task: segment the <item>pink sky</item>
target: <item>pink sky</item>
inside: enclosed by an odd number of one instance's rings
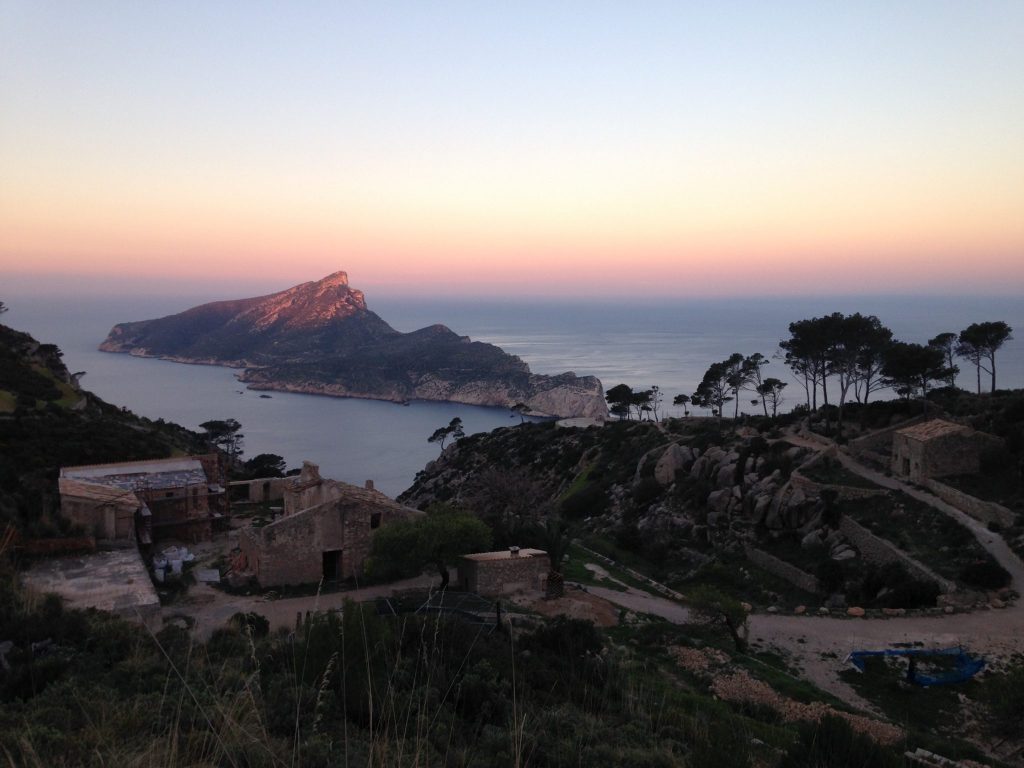
[[[314,15],[302,7],[181,3],[134,8],[13,2],[0,17],[0,275],[15,280],[97,286],[112,280],[155,288],[183,284],[287,286],[345,269],[356,287],[402,293],[663,296],[893,292],[1024,294],[1024,35],[1024,3],[994,1],[981,6],[941,2],[865,3],[846,9],[751,4],[742,14],[697,4],[653,3],[642,18],[614,5],[582,15],[528,2],[508,13],[455,3],[441,10],[337,6]]]

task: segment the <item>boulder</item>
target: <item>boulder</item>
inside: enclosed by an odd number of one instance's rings
[[[768,510],[771,504],[771,495],[764,493],[756,498],[753,511],[752,518],[755,523],[759,523],[763,521]]]
[[[857,557],[856,551],[849,547],[844,545],[842,545],[831,554],[831,559],[838,562],[854,559]]]
[[[702,477],[709,462],[709,456],[705,455],[696,459],[692,466],[691,465],[690,474],[691,478],[695,479],[699,479]]]
[[[719,512],[725,511],[728,507],[731,494],[729,490],[720,489],[711,492],[707,498],[707,506],[709,510]]]
[[[732,487],[735,474],[735,464],[727,464],[722,466],[717,470],[716,479],[717,486],[720,488],[730,488]]]
[[[808,550],[820,548],[824,545],[823,544],[819,531],[810,531],[801,541],[801,548]]]
[[[685,469],[688,462],[693,460],[692,453],[689,448],[685,449],[673,442],[664,452],[655,465],[654,477],[657,482],[665,488],[674,482],[677,472]]]
[[[864,608],[855,606],[847,609],[846,614],[851,617],[859,618],[865,616],[866,612]]]
[[[798,605],[794,610],[794,615],[805,615],[807,608],[803,605]]]

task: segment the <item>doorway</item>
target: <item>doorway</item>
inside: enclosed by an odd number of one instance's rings
[[[322,572],[324,581],[331,582],[337,581],[341,578],[342,570],[342,550],[332,550],[322,552]]]

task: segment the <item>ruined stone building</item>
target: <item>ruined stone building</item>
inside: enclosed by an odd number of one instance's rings
[[[985,451],[1003,446],[1000,438],[977,431],[969,427],[940,419],[932,419],[896,431],[893,435],[891,467],[893,474],[917,482],[953,475],[974,474],[980,471],[981,456]]]
[[[466,555],[462,557],[458,567],[458,583],[463,590],[491,597],[499,596],[521,591],[544,590],[550,569],[550,561],[547,553],[541,550],[512,547],[507,550]]]
[[[85,528],[87,533],[106,540],[133,540],[137,537],[144,544],[163,538],[173,538],[188,541],[204,540],[211,538],[214,521],[229,514],[218,456],[210,455],[67,467],[60,469],[59,485],[62,515]]]
[[[235,572],[253,577],[263,587],[334,581],[360,576],[369,551],[373,531],[393,521],[423,514],[418,511],[401,505],[371,487],[363,488],[320,477],[317,465],[305,461],[301,473],[283,488],[283,516],[260,528],[243,529],[240,533],[240,555],[235,564]]]

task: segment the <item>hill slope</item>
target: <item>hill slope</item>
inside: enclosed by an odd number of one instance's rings
[[[140,418],[126,410],[106,403],[83,389],[62,362],[60,349],[51,344],[42,344],[29,335],[0,324],[0,531],[6,522],[30,536],[55,534],[65,524],[57,514],[56,477],[61,466],[133,459],[160,458],[182,453],[206,451],[202,437],[174,424]]]
[[[535,413],[556,416],[603,416],[607,413],[600,381],[593,377],[577,377],[572,372],[550,377],[531,373],[526,363],[493,345],[472,341],[439,324],[408,333],[399,332],[367,308],[363,292],[350,288],[346,274],[339,271],[319,281],[306,283],[268,296],[206,304],[163,318],[115,325],[99,349],[184,362],[227,365],[246,369],[240,378],[255,389],[270,389],[403,402],[414,398],[506,407],[525,402]]]

